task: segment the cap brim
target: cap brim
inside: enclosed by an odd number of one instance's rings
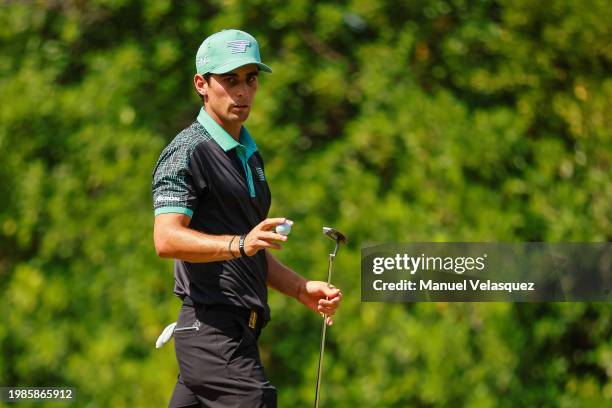
[[[246,65],[253,64],[258,66],[260,70],[271,73],[272,69],[268,66],[251,58],[244,58],[242,59],[229,61],[225,63],[210,70],[209,72],[213,74],[222,74],[230,72],[238,68]]]

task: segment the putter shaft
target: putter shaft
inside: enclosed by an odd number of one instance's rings
[[[323,314],[322,331],[320,347],[320,352],[317,375],[317,382],[315,394],[315,402],[314,407],[317,408],[319,407],[320,395],[320,386],[322,374],[323,359],[324,353],[326,333],[327,326],[326,322],[327,318],[327,315]],[[339,244],[337,241],[336,245],[333,253],[329,255],[328,272],[328,277],[327,281],[328,287],[331,283],[332,267],[333,261],[337,252]]]

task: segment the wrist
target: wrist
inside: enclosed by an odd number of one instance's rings
[[[247,234],[242,234],[239,239],[239,251],[241,255],[241,256],[246,257],[248,256],[245,250],[244,246],[244,242]]]
[[[303,296],[306,292],[306,285],[307,281],[304,279],[300,279],[298,282],[296,290],[295,299],[301,302],[302,295]]]

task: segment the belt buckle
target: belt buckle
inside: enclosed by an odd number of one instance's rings
[[[255,310],[251,310],[250,315],[248,326],[252,329],[254,329],[256,328],[257,318],[257,314]]]

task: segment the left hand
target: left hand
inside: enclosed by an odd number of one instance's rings
[[[333,323],[332,318],[340,304],[342,294],[339,289],[322,281],[308,281],[301,286],[297,299],[307,307],[315,312],[326,315],[326,322],[330,327]]]

